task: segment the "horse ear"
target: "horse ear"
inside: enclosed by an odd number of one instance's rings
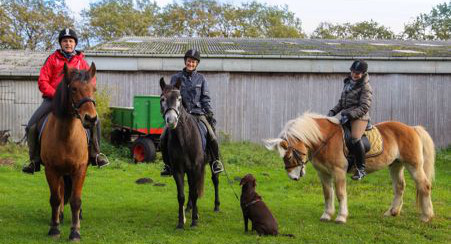
[[[94,62],[92,62],[89,70],[90,77],[93,78],[95,76],[96,72],[96,67]]]
[[[278,144],[285,150],[289,149],[288,148],[288,142],[284,140],[283,140]]]
[[[177,81],[175,85],[176,88],[180,90],[181,84],[181,79],[177,79]]]
[[[160,86],[162,91],[163,91],[166,85],[164,78],[165,77],[161,77],[160,80]]]

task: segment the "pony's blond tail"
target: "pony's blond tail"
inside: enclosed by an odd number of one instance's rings
[[[427,131],[421,126],[415,126],[412,128],[414,128],[416,132],[419,136],[422,142],[423,150],[423,157],[424,161],[423,164],[423,168],[428,179],[431,182],[431,184],[435,177],[435,146],[433,141],[431,137]]]

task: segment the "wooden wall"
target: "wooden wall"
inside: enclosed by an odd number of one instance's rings
[[[216,73],[210,72],[205,74],[210,88],[212,103],[218,122],[218,129],[231,136],[232,140],[245,140],[260,142],[262,138],[276,137],[286,122],[308,110],[324,114],[337,103],[343,85],[342,80],[346,74],[272,73]],[[372,106],[371,115],[373,122],[396,120],[412,125],[423,125],[432,136],[437,146],[444,147],[451,145],[451,110],[449,106],[451,102],[451,75],[419,74],[377,74],[369,76],[374,92],[374,101]],[[23,134],[20,124],[25,124],[33,111],[40,104],[40,98],[35,81],[19,80],[14,81],[0,80],[0,129],[11,129],[15,138],[19,137]],[[98,75],[98,90],[107,89],[111,97],[111,106],[132,106],[132,96],[140,94],[160,94],[159,79],[163,75],[168,83],[173,73],[141,72],[110,72],[100,71]]]

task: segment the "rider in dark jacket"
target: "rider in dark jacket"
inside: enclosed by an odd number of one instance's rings
[[[27,137],[27,142],[29,149],[30,164],[26,166],[22,169],[23,172],[32,174],[37,171],[40,171],[40,165],[41,161],[39,151],[39,143],[37,123],[42,118],[52,111],[52,100],[55,94],[57,88],[62,79],[62,71],[65,63],[69,67],[79,69],[89,69],[88,63],[84,60],[84,53],[74,50],[78,42],[78,38],[74,30],[66,28],[59,33],[58,39],[61,49],[59,49],[49,56],[40,71],[40,75],[38,79],[38,85],[43,97],[43,102],[34,113],[30,119],[25,130]],[[91,132],[92,138],[89,148],[89,159],[92,164],[100,167],[108,165],[108,161],[105,155],[101,154],[99,150],[100,140],[100,120],[98,120]]]
[[[365,149],[361,139],[370,119],[369,112],[372,100],[372,89],[369,83],[369,76],[367,72],[368,68],[368,64],[363,60],[355,60],[350,69],[352,74],[344,80],[344,87],[339,102],[334,108],[329,111],[328,116],[334,116],[340,112],[341,112],[341,124],[349,124],[351,129],[352,145],[350,151],[356,157],[357,170],[352,177],[353,180],[361,180],[366,175],[365,168]]]
[[[206,125],[208,132],[208,142],[207,144],[212,154],[213,158],[212,168],[213,172],[218,173],[223,172],[223,166],[219,159],[219,149],[214,127],[215,127],[216,123],[210,102],[211,100],[209,95],[209,91],[207,83],[203,75],[197,72],[196,69],[200,61],[200,51],[193,49],[187,51],[184,57],[185,65],[184,69],[171,77],[171,85],[175,85],[178,79],[182,81],[180,89],[183,105],[187,112],[195,116]],[[163,176],[171,175],[171,170],[168,164],[166,149],[166,143],[167,139],[164,131],[160,140],[161,149],[165,166],[161,174]]]

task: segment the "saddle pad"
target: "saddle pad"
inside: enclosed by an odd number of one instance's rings
[[[371,146],[370,151],[367,152],[366,155],[367,158],[376,156],[382,153],[383,151],[383,142],[382,137],[379,131],[376,126],[372,126],[374,127],[370,130],[364,132],[366,133],[364,133],[367,137],[369,141]]]
[[[198,120],[196,120],[200,134],[202,143],[202,148],[205,153],[206,150],[206,138],[208,131],[206,126],[202,121]]]
[[[382,137],[379,131],[376,126],[374,126],[369,130],[365,130],[364,134],[367,138],[371,146],[370,145],[370,149],[365,155],[365,157],[368,158],[377,156],[383,152],[383,142]],[[347,156],[349,152],[349,151],[346,146],[346,144],[344,136],[344,130],[343,132],[343,136],[344,152],[345,156]]]

